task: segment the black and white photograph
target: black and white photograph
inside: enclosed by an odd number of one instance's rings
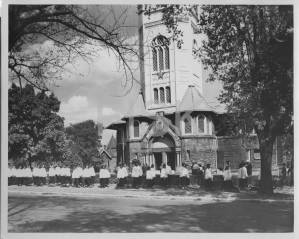
[[[75,5],[67,1],[51,4],[40,2],[2,0],[1,33],[1,202],[2,239],[12,234],[43,233],[49,236],[59,233],[89,233],[129,235],[143,233],[169,238],[169,234],[195,233],[199,237],[205,233],[240,233],[244,236],[254,233],[283,233],[280,237],[295,236],[296,228],[294,194],[294,157],[295,88],[294,83],[295,5],[291,2],[276,4],[248,2],[242,4],[195,2],[191,3],[146,4],[141,2],[126,2],[120,3],[77,1]]]

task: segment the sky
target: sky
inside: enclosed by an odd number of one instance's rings
[[[62,80],[57,82],[58,87],[51,87],[51,89],[61,102],[59,114],[65,118],[65,126],[91,119],[97,122],[101,122],[106,126],[112,122],[121,118],[129,109],[134,102],[139,92],[140,86],[138,83],[134,82],[132,89],[128,92],[129,84],[125,88],[123,85],[125,78],[123,72],[119,71],[118,67],[118,59],[106,49],[102,47],[96,48],[97,54],[89,64],[83,58],[78,58],[73,64],[74,67],[69,67],[72,73],[66,72],[62,74]],[[125,34],[129,42],[136,41],[137,37],[137,10],[136,6],[129,6],[126,19],[124,23],[123,34]],[[208,101],[215,100],[221,87],[219,84],[204,83],[204,95]],[[110,130],[104,130],[102,143],[107,144],[112,134],[117,132]],[[119,14],[124,7],[122,6],[114,6],[115,13]],[[135,71],[135,78],[139,81],[139,72]],[[44,46],[51,45],[48,41],[41,43]],[[91,11],[102,11],[103,9],[92,8]],[[106,19],[107,23],[112,19]]]

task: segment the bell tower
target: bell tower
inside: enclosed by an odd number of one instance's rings
[[[191,13],[186,16],[180,18],[179,27],[183,33],[183,44],[179,49],[177,42],[172,39],[171,35],[162,20],[162,8],[152,8],[150,15],[145,12],[146,6],[138,5],[139,19],[139,48],[141,60],[140,61],[140,72],[142,92],[144,96],[145,106],[147,110],[155,112],[159,111],[174,112],[181,101],[189,85],[194,85],[202,94],[203,68],[202,64],[194,53],[198,48],[202,41],[196,25],[197,21],[197,13]]]

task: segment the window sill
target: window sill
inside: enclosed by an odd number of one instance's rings
[[[168,69],[166,70],[158,71],[154,71],[153,70],[152,75],[157,75],[161,73],[166,74],[164,73],[168,73],[171,71]]]

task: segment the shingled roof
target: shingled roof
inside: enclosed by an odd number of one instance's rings
[[[139,92],[139,93],[135,102],[131,107],[128,112],[128,113],[124,115],[123,120],[124,118],[135,117],[141,117],[148,116],[152,115],[146,110],[143,98],[142,92]]]
[[[179,112],[190,111],[206,111],[211,112],[218,113],[214,107],[210,106],[206,100],[201,94],[195,86],[191,85],[190,84],[177,108],[178,113]]]

